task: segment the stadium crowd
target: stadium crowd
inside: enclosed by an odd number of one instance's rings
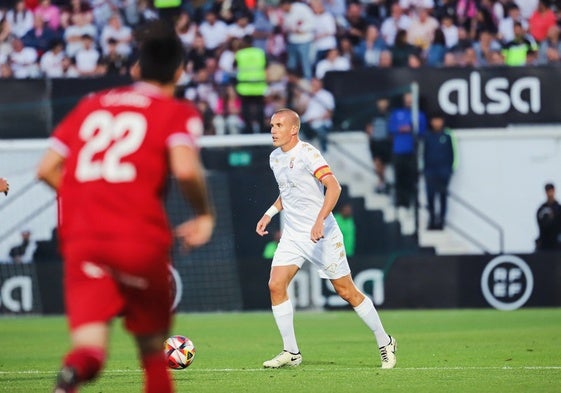
[[[179,1],[172,7],[161,0],[0,0],[0,78],[58,78],[95,77],[111,74],[125,75],[135,56],[134,28],[150,20],[166,17],[174,25],[185,47],[185,71],[181,83],[185,87],[181,94],[196,102],[205,118],[207,132],[220,134],[244,132],[240,98],[232,87],[236,79],[235,53],[242,48],[245,36],[252,36],[252,45],[264,50],[267,60],[266,71],[265,120],[279,107],[289,106],[303,113],[312,96],[312,79],[321,80],[327,72],[334,70],[350,70],[362,67],[474,67],[561,64],[561,0],[309,0],[288,5],[289,0],[217,0]]]

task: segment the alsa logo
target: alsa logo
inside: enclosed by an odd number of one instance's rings
[[[541,109],[541,95],[540,80],[535,77],[524,77],[517,79],[510,85],[509,79],[500,77],[488,79],[486,83],[482,84],[480,72],[471,72],[469,80],[461,79],[452,79],[443,83],[438,92],[438,102],[441,109],[449,115],[467,115],[470,111],[476,114],[505,114],[512,108],[521,113],[538,113]]]
[[[27,276],[14,276],[0,283],[0,310],[3,308],[8,311],[13,313],[28,312],[32,311],[33,307],[33,294],[31,277]]]

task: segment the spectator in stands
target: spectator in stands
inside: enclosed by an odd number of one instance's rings
[[[286,63],[287,53],[287,46],[285,36],[282,30],[282,26],[275,26],[271,34],[267,39],[265,48],[266,54],[268,59],[272,61],[282,63]]]
[[[265,96],[267,89],[266,71],[267,63],[266,55],[263,50],[252,45],[253,40],[251,36],[245,36],[241,48],[235,53],[236,71],[236,81],[235,90],[241,99],[242,115],[245,124],[244,133],[259,133],[263,131],[265,127],[264,113],[265,101]]]
[[[323,3],[325,7],[326,11],[333,15],[336,21],[339,30],[346,28],[347,24],[345,17],[346,11],[346,4],[345,0],[324,0]]]
[[[232,85],[227,85],[223,88],[223,92],[218,99],[213,121],[216,136],[217,135],[231,135],[240,134],[244,126],[244,122],[241,115],[242,111],[242,103],[240,98]]]
[[[519,7],[521,16],[524,20],[528,20],[531,16],[538,6],[538,0],[514,0],[514,3]]]
[[[113,38],[117,43],[117,53],[127,58],[132,52],[132,29],[129,27],[124,25],[119,14],[115,13],[110,18],[107,25],[102,30],[100,38],[100,44],[103,54],[107,56],[109,49],[109,39]]]
[[[310,5],[315,15],[316,23],[315,21],[314,40],[314,46],[316,53],[314,64],[315,62],[316,66],[318,62],[326,58],[328,52],[332,49],[337,48],[337,38],[336,40],[337,26],[334,16],[325,10],[322,0],[311,0]]]
[[[226,23],[217,18],[215,11],[210,10],[206,12],[205,21],[200,24],[199,31],[203,38],[206,49],[214,55],[217,51],[226,41],[228,37],[228,27]]]
[[[119,75],[123,76],[128,74],[129,65],[128,58],[122,54],[118,50],[118,41],[111,37],[108,41],[107,53],[103,55],[100,63],[101,67],[100,72],[106,75]]]
[[[9,252],[9,255],[13,263],[17,264],[28,263],[33,262],[33,255],[36,248],[36,242],[31,239],[31,233],[28,229],[21,232],[21,243],[18,245],[11,248]]]
[[[34,11],[34,15],[40,17],[41,19],[48,28],[55,32],[58,32],[61,26],[60,13],[60,9],[56,6],[51,3],[51,0],[40,0],[39,4]]]
[[[12,33],[21,38],[33,27],[33,23],[34,17],[32,11],[26,8],[24,0],[17,0],[14,5],[11,9],[7,11],[6,15],[6,19],[10,25]]]
[[[213,52],[205,47],[204,37],[200,34],[198,32],[195,36],[191,49],[187,52],[186,61],[186,69],[189,74],[196,74],[201,69],[205,68],[207,59],[213,56]]]
[[[334,214],[334,217],[340,229],[343,236],[343,241],[347,257],[352,257],[355,255],[356,243],[356,226],[353,214],[352,206],[349,202],[345,202],[341,204]]]
[[[341,56],[337,47],[328,50],[326,57],[322,60],[318,62],[316,66],[315,77],[319,79],[323,79],[326,73],[330,71],[347,71],[351,69],[351,65],[349,61],[346,57]]]
[[[471,27],[472,23],[474,23],[477,12],[477,0],[458,0],[456,8],[456,19],[458,26],[462,27],[469,32]]]
[[[448,187],[453,172],[454,158],[454,151],[453,140],[449,129],[446,128],[444,116],[441,113],[431,116],[430,123],[430,131],[424,135],[423,144],[423,166],[429,217],[428,230],[442,230],[445,224],[447,209]]]
[[[454,47],[458,43],[459,39],[459,31],[458,27],[454,24],[453,17],[449,15],[444,15],[442,19],[440,28],[444,34],[445,40],[445,46],[449,49]]]
[[[4,193],[6,195],[8,194],[9,188],[9,184],[6,178],[0,178],[0,193]]]
[[[418,138],[422,137],[426,131],[427,125],[426,115],[419,109],[418,119],[414,119],[412,109],[413,99],[411,93],[404,93],[401,107],[395,108],[391,111],[388,128],[393,141],[392,145],[393,165],[395,176],[395,202],[397,207],[409,208],[414,200],[417,181],[417,148]],[[417,129],[414,128],[417,123]]]
[[[399,30],[407,31],[411,22],[411,20],[407,14],[402,9],[398,2],[394,2],[391,7],[391,15],[384,20],[381,26],[380,31],[383,38],[385,42],[388,47],[392,47],[395,43],[396,36]]]
[[[39,64],[41,72],[45,77],[52,78],[59,78],[64,76],[63,59],[66,57],[64,49],[64,43],[60,40],[56,40],[51,43],[50,49],[42,55]]]
[[[75,13],[70,18],[70,24],[64,31],[63,37],[66,44],[66,54],[70,57],[74,57],[78,51],[83,48],[83,36],[88,35],[96,39],[97,35],[97,29],[93,23],[87,21],[88,19],[85,13]]]
[[[321,79],[317,78],[312,78],[310,85],[310,91],[306,94],[307,98],[304,105],[305,109],[301,116],[301,123],[303,135],[310,139],[314,137],[318,138],[321,151],[325,153],[328,149],[328,133],[331,131],[333,123],[332,122],[333,112],[335,108],[335,100],[333,94],[324,88]]]
[[[380,36],[378,29],[375,25],[368,25],[366,32],[365,39],[360,42],[355,48],[356,57],[359,62],[358,64],[362,67],[371,67],[379,65],[382,52],[387,49],[387,47],[384,41]]]
[[[363,9],[361,3],[357,2],[349,2],[346,13],[346,24],[344,32],[344,36],[349,39],[351,43],[353,48],[355,47],[364,39],[367,27],[369,24],[363,14]]]
[[[546,39],[550,27],[557,25],[557,19],[555,13],[550,9],[548,0],[539,0],[537,9],[533,12],[532,16],[528,19],[528,28],[529,32],[535,40],[539,43]]]
[[[187,52],[191,48],[195,38],[198,30],[198,26],[195,21],[192,20],[188,12],[182,10],[179,14],[175,23],[175,30],[181,40],[184,47]]]
[[[225,85],[231,83],[235,80],[235,54],[240,48],[242,44],[242,39],[235,37],[231,37],[226,43],[224,48],[220,51],[217,63],[218,70],[217,71],[216,80],[219,85]]]
[[[498,32],[497,25],[493,19],[491,12],[488,8],[482,7],[478,7],[477,13],[475,18],[468,33],[470,40],[472,41],[476,39],[481,31],[489,31],[494,35]]]
[[[527,64],[528,52],[537,52],[538,48],[536,43],[531,36],[526,33],[521,23],[515,21],[514,28],[515,36],[513,40],[503,45],[502,53],[505,60],[505,64],[509,66],[522,66]]]
[[[95,26],[93,12],[91,7],[88,1],[82,0],[70,0],[66,6],[62,6],[61,11],[61,26],[66,29],[72,22],[73,18],[78,15],[84,21],[83,23],[87,25],[91,24]],[[97,30],[95,35],[97,37]]]
[[[6,18],[0,18],[0,63],[4,63],[12,50],[11,40],[13,36],[10,25]]]
[[[34,17],[34,23],[33,28],[28,31],[21,39],[25,46],[34,48],[38,53],[39,57],[43,53],[48,50],[53,40],[60,38],[59,33],[49,27],[43,20],[41,14],[36,14]]]
[[[269,14],[273,8],[272,6],[265,1],[257,1],[257,7],[253,14],[253,23],[255,27],[255,30],[253,34],[254,41],[254,45],[266,51],[268,37],[273,33],[274,26],[269,17]]]
[[[537,222],[539,230],[539,236],[536,240],[536,250],[557,250],[561,249],[561,206],[555,197],[555,186],[551,183],[547,183],[545,186],[546,201],[538,208],[536,215]]]
[[[561,64],[561,29],[558,25],[554,25],[549,28],[547,38],[541,42],[539,47],[538,54],[538,63],[542,65],[549,64]]]
[[[81,76],[93,76],[99,74],[100,71],[98,66],[101,59],[101,55],[99,51],[95,48],[94,41],[93,37],[87,34],[82,36],[83,47],[78,50],[75,56],[75,60],[76,68],[80,75]]]
[[[281,0],[280,6],[284,13],[283,30],[287,37],[287,68],[294,70],[300,69],[304,78],[310,80],[313,75],[313,65],[310,56],[314,34],[316,16],[308,5],[292,0]]]
[[[395,43],[390,49],[392,61],[392,67],[404,67],[408,65],[409,55],[413,53],[418,53],[420,49],[412,45],[407,42],[407,31],[403,30],[398,30],[395,40]]]
[[[365,130],[369,137],[369,145],[371,154],[374,164],[374,171],[379,181],[375,187],[375,193],[388,193],[390,189],[386,176],[387,165],[391,162],[392,148],[392,144],[389,133],[388,126],[390,111],[390,101],[386,98],[381,98],[376,101],[375,114],[370,122],[366,124]]]
[[[503,45],[511,41],[515,38],[514,26],[516,22],[520,23],[525,31],[528,27],[527,21],[522,18],[521,16],[519,7],[515,3],[511,3],[508,7],[508,16],[505,18],[499,21],[497,37]]]
[[[456,0],[439,0],[435,5],[433,9],[433,16],[443,24],[445,17],[451,20],[453,25],[456,26]]]
[[[228,38],[236,38],[241,39],[245,36],[253,36],[255,30],[255,26],[250,21],[250,15],[246,12],[238,11],[234,16],[234,22],[228,26]]]
[[[436,28],[433,39],[426,51],[426,58],[424,63],[428,66],[436,67],[440,67],[444,65],[444,58],[447,51],[445,38],[444,34],[440,28]]]
[[[491,56],[492,52],[500,52],[502,48],[500,43],[496,40],[490,32],[486,31],[481,31],[479,35],[479,39],[473,43],[473,48],[475,52],[477,59],[477,64],[481,66],[486,66],[490,64],[491,60]]]
[[[12,50],[9,56],[9,63],[13,72],[13,77],[21,79],[39,77],[38,57],[38,53],[33,47],[24,46],[23,42],[18,38],[12,38]]]
[[[245,1],[243,0],[214,0],[212,3],[212,9],[218,19],[229,25],[235,22],[236,16],[249,11]]]
[[[407,30],[407,37],[408,43],[417,47],[425,51],[433,40],[435,30],[439,27],[439,23],[435,18],[430,15],[430,10],[424,7],[417,8],[416,16],[412,17],[411,22]]]

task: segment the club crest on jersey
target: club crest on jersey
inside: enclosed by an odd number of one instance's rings
[[[294,165],[295,158],[293,156],[290,160],[289,164],[289,168],[292,169],[293,169]]]

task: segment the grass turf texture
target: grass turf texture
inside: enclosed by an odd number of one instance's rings
[[[304,360],[302,365],[296,368],[266,370],[261,367],[263,361],[277,354],[283,348],[271,313],[237,313],[183,314],[177,316],[172,333],[185,335],[192,339],[197,349],[195,360],[189,368],[172,372],[178,392],[216,393],[227,392],[384,392],[510,392],[561,392],[561,309],[523,309],[510,312],[491,310],[452,310],[380,311],[386,329],[398,339],[398,364],[395,370],[379,370],[379,356],[374,339],[354,312],[297,312],[295,318],[297,335]],[[66,324],[62,317],[0,318],[0,392],[49,392],[62,355],[68,347]],[[132,340],[117,321],[113,327],[108,364],[101,378],[80,390],[85,393],[110,392],[141,392],[141,377]]]

